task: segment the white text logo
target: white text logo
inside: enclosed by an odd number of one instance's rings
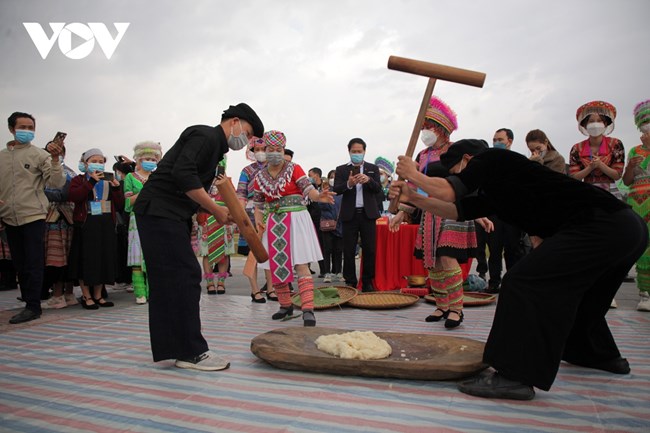
[[[42,58],[46,59],[57,39],[60,51],[68,58],[77,60],[87,57],[94,49],[96,40],[107,58],[110,59],[125,33],[131,23],[114,23],[117,34],[114,39],[104,23],[90,23],[86,24],[78,23],[48,23],[53,33],[49,38],[39,23],[23,23],[33,42]],[[78,43],[73,47],[73,35]]]

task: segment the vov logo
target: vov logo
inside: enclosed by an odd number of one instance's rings
[[[130,24],[131,23],[114,23],[117,34],[114,39],[104,23],[90,23],[86,24],[78,23],[48,23],[52,31],[52,35],[48,37],[40,23],[23,23],[23,24],[42,58],[46,59],[50,52],[54,44],[57,40],[60,51],[68,58],[76,60],[85,58],[92,52],[95,46],[96,40],[108,60],[111,58],[121,40]],[[82,41],[73,47],[73,34],[78,41]]]

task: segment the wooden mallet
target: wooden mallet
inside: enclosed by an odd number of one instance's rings
[[[429,79],[409,142],[405,155],[409,157],[413,157],[419,134],[423,124],[426,111],[432,95],[435,84],[437,79],[478,87],[483,87],[486,75],[484,73],[416,60],[395,56],[390,56],[388,62],[388,68],[390,69],[429,77]],[[397,213],[399,204],[399,197],[396,197],[390,201],[389,210],[392,214]]]

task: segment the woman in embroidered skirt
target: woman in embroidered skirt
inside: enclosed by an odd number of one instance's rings
[[[73,235],[73,215],[74,205],[68,201],[68,193],[71,181],[77,174],[69,167],[63,163],[64,172],[66,176],[66,182],[63,188],[59,189],[46,188],[45,193],[50,203],[46,220],[45,247],[45,289],[52,287],[52,296],[43,304],[43,308],[64,308],[78,303],[73,293],[73,282],[66,278],[68,261]],[[61,158],[62,164],[66,150],[64,146]]]
[[[234,225],[220,225],[214,217],[204,212],[197,212],[196,217],[196,223],[193,229],[192,238],[193,248],[197,257],[202,257],[203,277],[208,295],[226,294],[225,281],[228,275],[228,270],[230,255],[235,254],[234,235]],[[217,176],[207,192],[217,205],[225,207],[216,185]],[[218,163],[225,171],[226,158]],[[217,268],[217,274],[213,271],[215,264]]]
[[[135,216],[133,212],[133,206],[139,194],[150,175],[156,168],[158,163],[162,157],[162,149],[159,143],[151,141],[147,141],[136,144],[134,148],[134,159],[136,163],[135,171],[127,174],[124,180],[124,186],[125,210],[129,215],[127,264],[132,270],[132,285],[137,304],[142,305],[147,303],[149,295],[145,264],[142,253]]]
[[[642,134],[640,138],[642,143],[630,150],[628,157],[628,163],[623,175],[623,183],[631,188],[627,198],[629,204],[646,222],[650,229],[650,108],[650,99],[636,105],[634,109],[634,116],[635,124]],[[650,311],[650,246],[636,263],[637,278],[636,279],[640,297],[640,301],[636,309],[640,311]]]
[[[292,314],[293,308],[288,284],[293,280],[294,266],[298,275],[298,283],[304,326],[316,326],[316,321],[313,311],[313,281],[308,265],[323,259],[315,228],[305,205],[305,200],[334,203],[334,194],[328,191],[318,192],[300,166],[284,159],[285,135],[279,131],[267,131],[264,136],[267,165],[256,174],[254,184],[255,220],[259,230],[264,230],[262,241],[269,253],[269,260],[259,266],[263,269],[270,269],[274,288],[279,298],[280,308],[271,318],[276,321]]]
[[[436,310],[424,320],[428,322],[437,322],[445,319],[445,328],[454,328],[460,325],[464,318],[463,307],[463,282],[461,269],[458,263],[466,263],[470,257],[476,257],[477,244],[474,221],[460,222],[439,217],[427,211],[423,213],[416,241],[416,256],[422,258],[428,273],[430,283],[436,302]],[[449,173],[440,163],[440,155],[446,152],[451,144],[450,135],[457,127],[456,114],[441,100],[434,96],[430,99],[420,137],[426,147],[415,157],[419,170],[430,177],[446,177]],[[390,223],[390,231],[397,231],[404,217],[404,211],[400,210]],[[476,220],[490,232],[489,219]]]
[[[262,138],[254,137],[250,140],[247,154],[247,158],[253,162],[242,169],[240,175],[236,193],[240,201],[244,207],[251,221],[254,221],[254,204],[252,200],[254,192],[254,178],[258,171],[262,169],[266,163],[266,157],[264,140]],[[251,289],[251,301],[257,303],[265,303],[266,301],[257,282],[257,263],[252,253],[248,251],[248,255],[244,271],[244,275],[248,278]],[[272,283],[270,270],[265,270],[266,282],[266,297],[272,301],[278,301],[277,296],[272,287]]]

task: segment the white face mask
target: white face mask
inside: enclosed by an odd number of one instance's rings
[[[430,147],[434,145],[437,141],[438,137],[436,133],[435,132],[430,130],[425,129],[420,132],[420,138],[423,143],[428,147]]]
[[[266,152],[259,151],[254,154],[256,162],[262,163],[266,162],[267,158],[266,156]]]
[[[380,177],[380,182],[383,183],[387,181],[387,179],[386,175],[382,174]]]
[[[334,180],[333,178],[328,180],[328,184],[332,187],[334,186]]]
[[[284,157],[282,152],[266,152],[266,157],[269,164],[273,166],[277,166],[281,164],[284,160]]]
[[[646,123],[640,127],[640,131],[643,133],[650,133],[650,123]]]
[[[230,136],[228,138],[228,144],[229,148],[235,151],[239,150],[243,148],[248,145],[248,138],[242,126],[241,119],[239,123],[241,133],[237,136],[233,135],[234,123],[231,128]]]
[[[589,136],[593,137],[597,137],[603,134],[605,130],[605,126],[603,122],[591,122],[593,123],[589,123],[586,127],[587,133],[588,131]]]

